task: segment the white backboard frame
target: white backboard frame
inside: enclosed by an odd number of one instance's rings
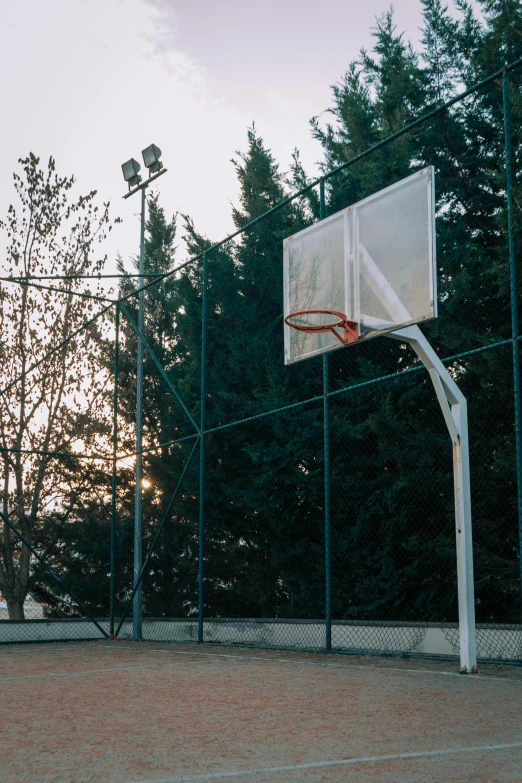
[[[308,305],[306,301],[294,298],[291,305],[290,286],[290,250],[297,243],[311,241],[330,226],[333,232],[336,223],[342,223],[344,235],[343,282],[345,297],[337,296],[338,306],[331,309],[340,309],[341,300],[344,305],[343,311],[350,320],[359,324],[360,334],[359,341],[365,340],[437,317],[437,284],[436,261],[434,167],[428,166],[382,190],[340,211],[285,239],[283,245],[284,267],[284,316],[293,311],[321,307],[321,304]],[[429,303],[426,299],[422,316],[411,318],[381,271],[360,242],[360,217],[364,207],[406,187],[420,177],[425,180],[426,186],[427,263],[429,267]],[[285,364],[292,364],[323,353],[343,347],[332,333],[322,333],[319,347],[292,355],[291,336],[299,333],[284,324]],[[393,322],[361,315],[361,269],[366,286],[381,302],[385,302],[387,311],[392,314]],[[324,270],[327,278],[329,270]]]

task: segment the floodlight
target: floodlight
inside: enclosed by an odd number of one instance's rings
[[[161,150],[156,145],[152,144],[141,152],[142,153],[144,164],[149,170],[149,176],[159,171],[163,168],[163,164],[160,160],[161,154]]]
[[[132,158],[126,162],[122,165],[122,170],[125,181],[129,184],[129,189],[137,185],[141,182],[141,178],[138,173],[141,167],[139,163],[133,158]]]

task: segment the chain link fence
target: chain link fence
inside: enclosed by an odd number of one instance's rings
[[[119,408],[112,422],[112,449],[88,464],[104,474],[80,526],[60,518],[28,542],[4,509],[2,517],[18,559],[30,557],[30,584],[23,617],[9,619],[5,601],[0,604],[0,643],[108,637],[259,646],[365,654],[458,656],[459,639],[452,448],[430,380],[408,346],[383,338],[285,368],[283,364],[282,269],[255,276],[248,265],[249,254],[268,252],[254,232],[261,224],[277,252],[292,220],[293,197],[242,229],[243,246],[227,241],[205,249],[171,279],[185,305],[177,312],[175,346],[159,358],[152,315],[143,335],[137,335],[137,296],[118,301],[123,353],[114,352],[115,389],[105,383]],[[521,495],[522,471],[522,409],[513,222],[507,219],[498,239],[504,249],[494,261],[504,290],[500,298],[463,302],[458,322],[443,307],[452,290],[452,270],[441,268],[441,317],[425,330],[468,400],[469,418],[477,645],[478,659],[522,662]],[[121,399],[131,410],[136,349],[140,336],[145,344],[145,417],[142,569],[133,564],[134,512],[133,502],[134,432],[121,410]],[[423,121],[443,122],[454,100],[360,156],[376,155],[397,137],[411,131],[421,147]],[[467,259],[475,252],[458,221],[441,232],[440,254],[460,241]],[[344,177],[355,159],[302,190],[301,201],[332,176]],[[487,290],[489,258],[469,260],[469,274],[483,275]],[[331,196],[331,212],[345,206],[347,197],[339,187]],[[472,111],[479,85],[463,100],[462,111]],[[503,198],[511,199],[509,183],[501,188]],[[464,328],[468,320],[478,327],[471,333]],[[58,451],[57,459],[79,459]],[[483,84],[503,78],[497,73]]]

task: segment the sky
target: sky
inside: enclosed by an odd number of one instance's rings
[[[284,172],[288,169],[294,147],[298,148],[307,171],[312,174],[322,153],[310,134],[309,119],[331,106],[331,85],[338,81],[362,47],[372,48],[371,27],[389,5],[383,0],[223,0],[0,0],[1,23],[0,32],[0,104],[3,108],[0,165],[0,216],[4,216],[15,195],[11,177],[19,159],[32,151],[44,161],[53,154],[60,174],[75,174],[78,193],[97,189],[101,201],[110,200],[112,215],[121,217],[106,246],[108,271],[112,273],[117,252],[126,260],[136,254],[139,241],[138,196],[122,201],[126,188],[119,165],[132,156],[141,161],[141,150],[153,142],[161,148],[167,172],[156,185],[168,216],[178,212],[191,215],[198,231],[217,241],[232,230],[231,204],[238,204],[238,186],[231,158],[247,146],[247,129],[253,121]],[[415,45],[420,41],[421,0],[395,0],[396,27]],[[180,246],[176,263],[183,261],[184,247]]]

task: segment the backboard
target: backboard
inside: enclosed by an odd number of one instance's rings
[[[358,325],[358,340],[365,340],[396,329],[437,317],[434,193],[434,168],[430,166],[291,236],[284,240],[284,316],[303,310],[332,310],[346,314],[347,320]],[[310,333],[299,331],[285,324],[285,365],[342,347],[340,340],[332,332]],[[297,323],[321,325],[332,322],[332,315],[316,314],[296,318]]]

